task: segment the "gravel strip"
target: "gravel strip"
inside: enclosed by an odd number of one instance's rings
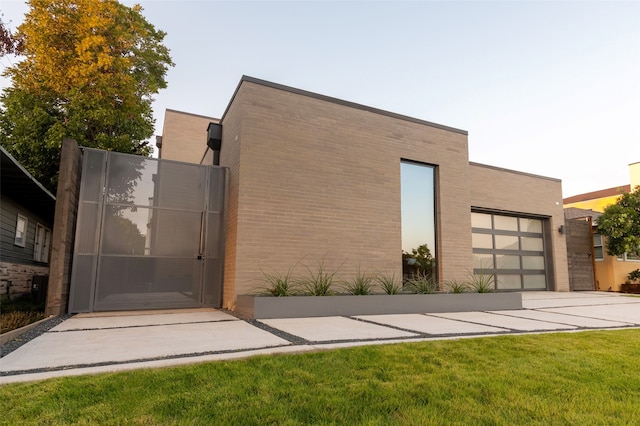
[[[67,314],[66,315],[54,317],[42,322],[42,323],[1,346],[0,347],[0,359],[12,352],[31,340],[43,334],[52,328],[58,325],[74,315]]]

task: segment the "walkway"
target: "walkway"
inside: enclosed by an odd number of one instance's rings
[[[523,310],[504,311],[390,315],[256,320],[242,320],[224,312],[209,309],[186,311],[110,313],[106,314],[77,315],[59,324],[0,359],[0,384],[36,380],[55,377],[178,365],[199,362],[241,358],[254,355],[322,350],[352,346],[507,334],[640,327],[640,298],[611,293],[595,292],[566,293],[535,292],[523,294]]]

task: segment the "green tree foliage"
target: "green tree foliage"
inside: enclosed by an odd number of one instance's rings
[[[607,250],[610,255],[621,255],[625,252],[636,256],[640,256],[640,186],[637,186],[632,192],[621,195],[615,204],[608,206],[598,220],[598,231],[607,237]]]
[[[151,106],[154,94],[166,86],[165,75],[172,62],[168,50],[162,43],[166,34],[155,29],[142,15],[140,6],[127,7],[114,0],[29,0],[30,9],[24,21],[10,38],[22,60],[5,71],[13,84],[0,95],[0,143],[39,180],[51,189],[55,189],[61,142],[66,137],[76,139],[80,145],[133,154],[149,155],[151,150],[146,140],[152,136],[154,128]]]
[[[404,273],[407,275],[418,275],[432,277],[435,266],[435,260],[433,257],[427,244],[423,244],[415,248],[413,248],[410,253],[403,251],[402,258],[403,256]]]

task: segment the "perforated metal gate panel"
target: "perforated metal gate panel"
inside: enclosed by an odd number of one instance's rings
[[[84,156],[70,296],[70,312],[141,309],[219,307],[221,303],[224,243],[224,208],[225,168],[190,164],[90,149],[84,149]]]

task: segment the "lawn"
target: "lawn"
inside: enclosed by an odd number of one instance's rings
[[[593,425],[640,424],[640,329],[509,336],[372,346],[293,355],[263,356],[236,361],[199,364],[183,367],[56,379],[35,383],[0,386],[1,424],[221,424],[225,425],[362,424],[374,425],[477,424],[505,425],[526,424],[560,424]]]

